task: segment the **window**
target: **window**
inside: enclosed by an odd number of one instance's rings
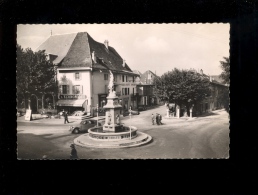
[[[133,89],[133,96],[134,94],[134,87]],[[134,78],[134,77],[133,76],[133,78]]]
[[[117,80],[117,75],[115,73],[114,78],[115,83]]]
[[[80,80],[80,74],[81,73],[77,72],[75,74],[75,80]]]
[[[130,93],[130,88],[128,88],[128,96]]]
[[[78,85],[74,85],[73,88],[73,94],[82,94],[83,93],[82,88],[82,86]]]
[[[122,76],[122,82],[125,82],[124,78],[125,79],[123,74]]]
[[[62,85],[61,89],[61,93],[64,94],[69,94],[69,85]]]
[[[128,79],[127,81],[127,76],[124,77],[126,78],[125,80],[127,83]]]
[[[104,80],[108,80],[108,74],[104,74]]]
[[[135,77],[133,75],[132,79],[133,77],[133,82],[135,82]]]

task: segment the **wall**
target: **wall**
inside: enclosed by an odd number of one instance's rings
[[[90,70],[77,70],[79,71],[73,70],[59,70],[58,69],[57,74],[58,85],[69,85],[69,94],[73,94],[73,85],[78,85],[82,86],[82,93],[81,91],[80,95],[86,95],[86,97],[88,105],[90,105],[91,103],[91,82],[90,77],[91,79],[91,74]],[[78,80],[75,79],[75,72],[79,72],[80,74],[80,79]],[[59,90],[58,97],[60,94],[60,87]],[[87,106],[87,105],[84,105],[85,110]],[[67,79],[64,79],[65,78]]]

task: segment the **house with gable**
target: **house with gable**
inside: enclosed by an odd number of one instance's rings
[[[100,111],[107,101],[106,98],[108,94],[108,86],[110,78],[110,71],[112,71],[114,78],[114,89],[119,98],[119,102],[123,108],[122,112],[129,109],[132,105],[132,109],[136,108],[136,101],[132,98],[132,94],[136,93],[136,85],[135,78],[140,75],[133,72],[114,48],[110,46],[107,40],[103,43],[97,42],[86,32],[80,32],[76,33],[56,35],[52,35],[36,49],[38,51],[43,49],[55,66],[57,74],[56,77],[58,88],[56,105],[58,110],[64,109],[71,113],[76,110],[80,110],[85,111],[93,115],[98,105]]]
[[[137,98],[137,103],[138,107],[145,107],[145,108],[149,106],[157,105],[160,103],[159,99],[154,93],[155,82],[154,78],[155,78],[159,77],[151,71],[149,70],[145,71],[147,72],[141,73],[136,70],[133,71],[138,74],[139,74],[139,77],[137,77],[137,90],[136,94]]]

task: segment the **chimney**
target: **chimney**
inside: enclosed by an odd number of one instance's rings
[[[214,81],[213,80],[212,76],[210,76],[210,82]]]
[[[123,62],[122,66],[125,67],[125,60],[123,58]]]
[[[93,51],[92,54],[92,59],[96,64],[96,58],[95,51]]]
[[[203,74],[203,70],[201,68],[200,73]]]
[[[108,40],[105,40],[104,43],[106,48],[108,49],[109,44]]]

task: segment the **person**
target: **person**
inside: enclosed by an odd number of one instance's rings
[[[75,146],[76,145],[72,144],[70,145],[71,149],[70,159],[78,159],[77,150],[76,151]]]
[[[66,124],[66,122],[69,123],[68,118],[68,113],[63,111],[64,115],[64,124]]]
[[[162,125],[161,119],[162,121],[162,117],[159,113],[158,117],[159,115],[158,119],[159,117],[159,124]]]
[[[156,115],[156,124],[159,125],[159,117],[157,112]]]
[[[152,115],[152,125],[156,124],[155,123],[155,117],[153,113]]]

